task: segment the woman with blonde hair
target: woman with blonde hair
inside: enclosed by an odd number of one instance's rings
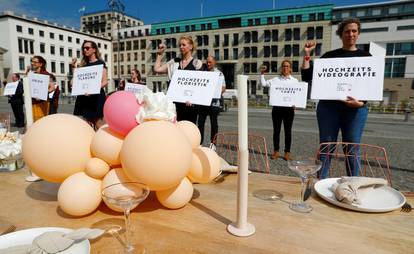
[[[96,43],[92,41],[85,40],[82,45],[82,59],[79,67],[84,67],[98,65],[103,65],[103,73],[102,77],[101,84],[100,94],[96,94],[88,95],[90,94],[81,95],[77,96],[74,111],[74,115],[80,116],[85,119],[88,123],[96,129],[103,125],[103,107],[105,102],[106,96],[105,92],[103,88],[108,85],[107,74],[107,68],[105,63],[102,59],[98,48]],[[72,68],[76,68],[76,63],[77,59],[75,58],[72,62]]]
[[[271,157],[276,160],[280,157],[279,150],[279,146],[281,126],[283,121],[284,129],[285,139],[284,160],[291,160],[291,154],[290,154],[292,134],[292,129],[295,112],[294,113],[295,107],[291,107],[273,106],[272,109],[273,133],[273,137],[274,151]],[[291,75],[292,71],[292,64],[290,60],[286,59],[282,61],[281,75],[274,78],[266,81],[264,75],[266,68],[261,68],[261,83],[263,87],[271,87],[272,81],[286,82],[293,81],[299,81]]]
[[[167,74],[169,81],[173,75],[176,70],[202,70],[203,66],[202,61],[194,58],[192,56],[196,48],[196,45],[191,36],[182,36],[179,40],[179,45],[181,57],[176,58],[172,59],[166,63],[162,64],[163,54],[166,48],[165,44],[160,44],[158,48],[156,62],[154,68],[154,72],[162,74]],[[186,120],[190,121],[196,124],[198,111],[197,107],[189,102],[184,103],[174,102],[176,106],[177,116],[177,121]]]

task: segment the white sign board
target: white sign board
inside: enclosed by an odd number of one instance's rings
[[[31,97],[37,99],[43,100],[45,101],[47,100],[49,81],[50,83],[50,76],[48,75],[38,74],[31,72],[29,72],[28,77],[31,90]]]
[[[380,45],[376,43],[372,42],[370,42],[369,50],[371,55],[374,56],[385,57],[386,53],[385,45]]]
[[[224,75],[220,75],[220,72],[218,78],[215,89],[213,96],[213,98],[217,98],[220,99],[222,94],[223,84],[225,84]]]
[[[170,84],[169,88],[167,92],[167,97],[171,100],[175,102],[189,102],[193,104],[203,105],[210,106],[216,87],[218,79],[219,73],[215,72],[207,71],[198,71],[176,70],[173,75]]]
[[[14,82],[8,83],[7,83],[4,89],[3,94],[5,96],[9,95],[13,95],[17,92],[16,91],[19,81]]]
[[[358,100],[382,100],[383,94],[384,71],[385,61],[384,57],[351,57],[349,58],[329,58],[315,59],[314,63],[312,84],[311,99],[334,100],[345,100],[348,95]]]
[[[306,108],[307,98],[307,94],[308,84],[305,82],[285,81],[273,80],[270,87],[269,92],[270,97],[269,99],[269,103],[271,106],[275,106],[290,107],[294,106],[300,108]]]
[[[98,94],[100,93],[102,77],[103,73],[103,65],[96,65],[92,66],[77,68],[75,69],[74,74],[72,90],[72,96],[78,95],[93,94]]]
[[[146,85],[132,83],[128,83],[128,81],[125,85],[125,89],[123,90],[130,92],[135,93],[133,94],[141,93],[146,87]]]

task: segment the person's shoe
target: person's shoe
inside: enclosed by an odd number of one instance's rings
[[[290,152],[285,152],[284,157],[285,160],[287,161],[292,160],[292,158]]]
[[[277,160],[280,156],[279,152],[278,151],[274,151],[274,152],[271,157],[272,159]]]

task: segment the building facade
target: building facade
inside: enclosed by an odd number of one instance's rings
[[[24,15],[21,16],[9,11],[0,14],[0,31],[3,33],[0,37],[0,46],[8,51],[4,53],[3,69],[4,76],[0,79],[10,78],[10,74],[15,73],[25,74],[26,67],[30,65],[31,58],[35,55],[39,55],[45,58],[47,63],[47,70],[55,75],[63,95],[70,94],[69,88],[70,76],[72,75],[70,65],[73,58],[81,59],[81,46],[84,40],[92,40],[96,42],[101,53],[103,59],[107,64],[108,70],[108,80],[112,79],[111,71],[112,67],[112,56],[111,52],[112,48],[110,39],[92,35],[81,32],[74,29],[34,18],[30,18]],[[108,89],[113,90],[113,85],[110,85]]]
[[[246,13],[182,20],[152,24],[150,28],[150,35],[139,38],[138,33],[131,34],[132,28],[120,29],[120,46],[118,51],[117,42],[113,42],[113,59],[120,59],[120,78],[128,78],[130,67],[136,66],[141,72],[149,87],[154,91],[165,91],[167,87],[167,79],[165,75],[154,74],[153,69],[155,63],[157,47],[161,43],[165,43],[167,47],[163,61],[165,62],[179,55],[179,38],[184,35],[191,35],[197,44],[197,48],[193,56],[204,61],[209,54],[216,57],[218,66],[223,72],[226,78],[227,89],[235,88],[235,78],[237,74],[244,74],[249,75],[248,88],[249,96],[261,98],[268,92],[260,86],[260,65],[267,65],[266,79],[270,79],[281,72],[280,64],[285,59],[291,60],[293,64],[293,75],[299,77],[304,44],[308,40],[316,40],[318,46],[314,53],[318,56],[331,49],[331,28],[330,24],[332,5],[319,5],[313,6]],[[113,76],[117,76],[117,68],[113,68]]]
[[[385,60],[384,99],[384,104],[401,102],[414,103],[414,1],[397,1],[337,7],[333,8],[332,15],[332,47],[335,48],[341,47],[341,41],[335,34],[339,22],[345,18],[355,17],[361,20],[361,32],[358,42],[360,47],[368,51],[370,42],[374,42],[384,48],[386,52]]]

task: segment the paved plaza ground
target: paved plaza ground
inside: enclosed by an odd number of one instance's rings
[[[382,114],[370,113],[368,119],[362,139],[362,143],[370,144],[380,146],[385,148],[388,154],[394,187],[403,190],[407,190],[414,191],[414,116],[407,122],[404,121],[404,116],[397,114]],[[311,111],[296,110],[296,116],[293,124],[292,145],[291,151],[293,156],[298,155],[303,155],[314,156],[318,145],[318,131],[315,112]],[[270,154],[273,150],[272,137],[273,128],[271,118],[271,108],[249,108],[249,134],[256,134],[265,137]],[[219,117],[219,132],[237,132],[237,108],[230,108],[227,112],[223,112]],[[293,175],[287,167],[286,161],[279,159],[278,161],[270,160],[270,170],[272,174]],[[74,101],[68,101],[68,99],[63,99],[57,112],[72,113]],[[9,104],[7,104],[7,98],[1,96],[0,101],[0,112],[12,112]],[[206,122],[205,139],[205,146],[209,143],[209,137],[210,129],[208,118]],[[281,136],[281,151],[283,148],[283,136]]]

